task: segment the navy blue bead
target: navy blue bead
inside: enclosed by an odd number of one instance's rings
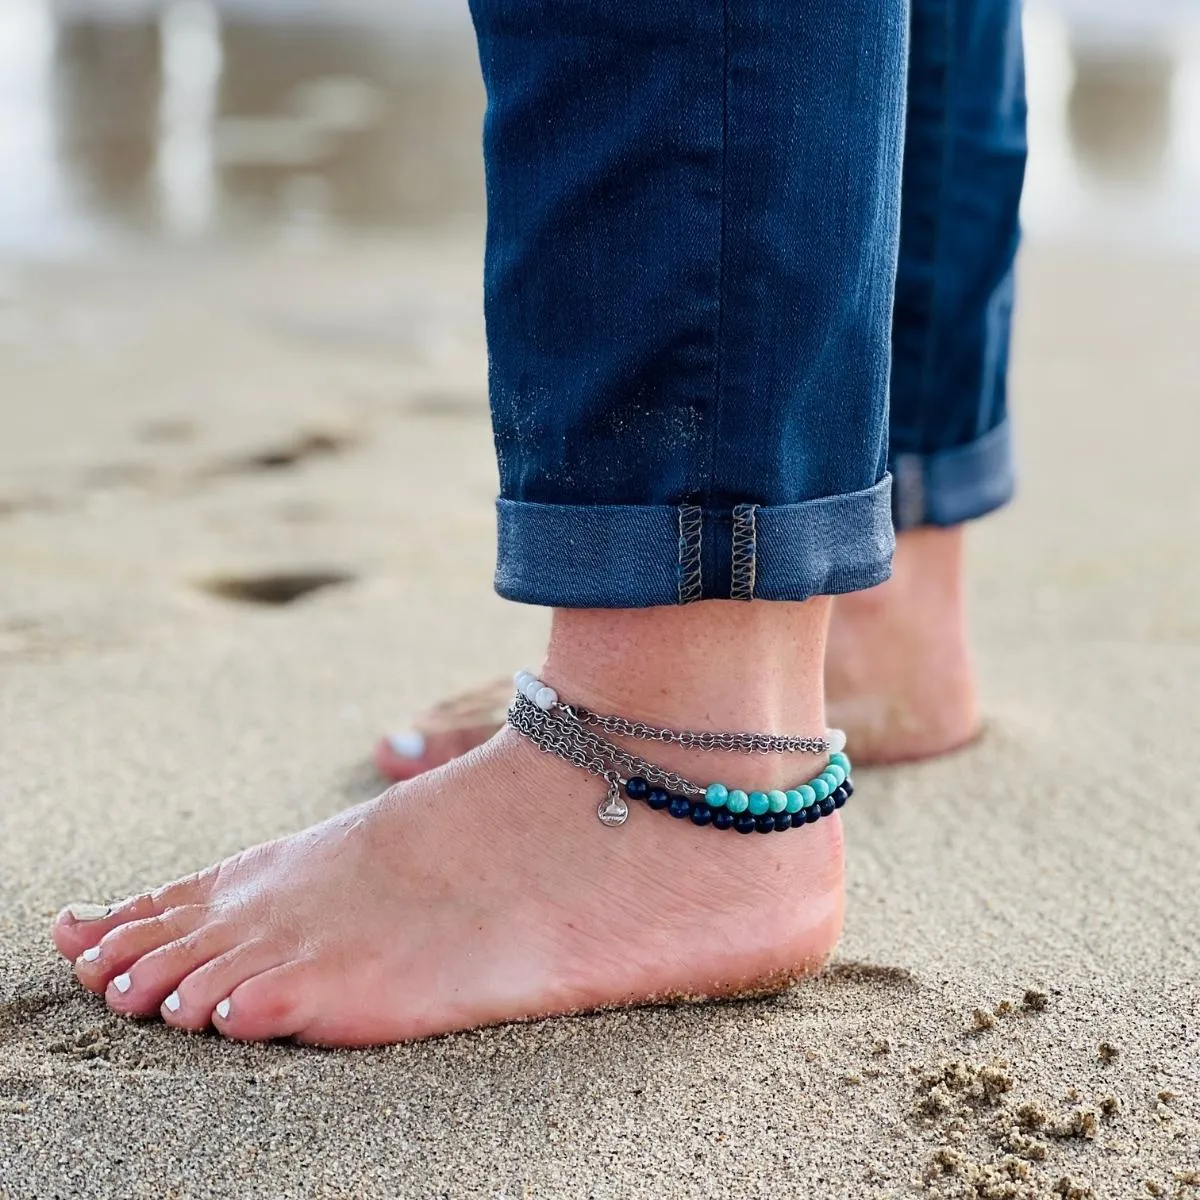
[[[625,786],[626,795],[631,799],[645,799],[650,791],[650,786],[648,782],[644,777],[636,776],[627,780]]]
[[[782,831],[790,829],[792,824],[791,817],[793,815],[786,812],[782,812],[774,815],[774,829],[777,831]]]
[[[818,802],[820,810],[822,816],[829,816],[835,811],[836,805],[832,797],[828,797]]]
[[[691,807],[690,816],[693,823],[698,826],[707,826],[712,820],[713,810],[704,799],[698,801],[692,802]]]
[[[793,828],[803,825],[807,822],[807,810],[802,809],[792,814],[783,814],[790,816],[791,824]]]
[[[646,801],[651,808],[656,810],[660,810],[666,808],[670,804],[671,798],[670,794],[664,789],[656,787],[650,789],[645,797]]]
[[[832,795],[835,807],[840,809],[845,804],[847,797],[844,787],[838,787]]]
[[[775,819],[774,814],[766,813],[755,817],[755,824],[756,828],[759,833],[769,833],[774,831],[775,827]]]
[[[685,796],[678,795],[674,795],[669,798],[668,810],[671,816],[680,819],[686,818],[690,817],[692,808],[691,803]]]
[[[756,828],[756,819],[752,814],[745,812],[737,816],[734,822],[734,827],[740,834],[749,834],[754,832]]]
[[[713,827],[720,830],[727,830],[733,826],[736,816],[725,808],[713,810],[712,823]]]
[[[854,792],[854,786],[851,779],[847,778],[841,786],[845,792],[847,798],[851,797]]]
[[[806,823],[815,823],[822,815],[819,802],[814,804],[802,810],[805,816]]]

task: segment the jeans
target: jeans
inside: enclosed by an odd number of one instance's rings
[[[767,0],[471,0],[488,100],[484,136],[488,207],[485,289],[490,395],[499,472],[497,591],[514,600],[554,606],[639,607],[714,598],[796,600],[870,587],[888,578],[896,528],[963,523],[1005,504],[1013,488],[1006,382],[1018,205],[1025,163],[1025,104],[1019,10],[1014,0],[911,0]]]

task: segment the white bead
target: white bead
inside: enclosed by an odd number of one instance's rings
[[[522,693],[530,702],[535,702],[535,695],[545,686],[541,681],[536,678],[531,677],[530,679],[522,689]]]
[[[523,691],[525,684],[534,677],[526,670],[522,669],[513,676],[514,685],[517,691]]]
[[[534,703],[543,710],[547,711],[554,707],[558,701],[558,695],[555,690],[547,686],[542,686],[533,698]]]
[[[847,744],[847,737],[844,731],[836,728],[831,728],[826,730],[826,737],[829,743],[830,751],[834,753],[842,752]]]

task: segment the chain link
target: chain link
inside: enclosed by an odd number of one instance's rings
[[[596,727],[610,734],[679,745],[707,751],[718,750],[730,752],[769,753],[824,753],[830,749],[829,740],[823,737],[776,735],[757,733],[728,733],[679,731],[652,726],[640,721],[632,721],[618,716],[597,714],[582,706],[559,703],[557,707],[584,725]]]
[[[518,693],[508,712],[508,724],[543,750],[603,779],[612,787],[625,783],[629,777],[640,776],[674,793],[695,797],[703,796],[706,790],[674,772],[668,771],[612,743],[584,726],[573,707],[561,704],[549,711],[543,710]]]

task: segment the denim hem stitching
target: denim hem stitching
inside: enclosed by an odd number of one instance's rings
[[[702,596],[702,570],[701,566],[703,510],[699,507],[683,505],[678,510],[679,539],[678,546],[678,582],[677,587],[678,603],[682,605],[700,600]]]
[[[756,525],[756,511],[758,506],[753,504],[738,504],[732,510],[732,558],[730,599],[750,602],[754,598],[756,567],[757,534]]]
[[[693,501],[685,505],[562,505],[501,499],[497,500],[498,551],[494,586],[501,597],[525,603],[568,608],[636,608],[687,603],[716,594],[704,577],[704,553],[711,548],[728,552],[728,533],[720,533],[720,546],[712,546],[711,528],[732,530],[733,509],[706,511]],[[753,588],[754,601],[796,601],[871,587],[887,578],[894,544],[891,504],[893,477],[887,472],[877,485],[854,493],[840,493],[782,505],[757,505],[754,514],[755,565]],[[730,575],[722,576],[720,596],[730,595]]]

